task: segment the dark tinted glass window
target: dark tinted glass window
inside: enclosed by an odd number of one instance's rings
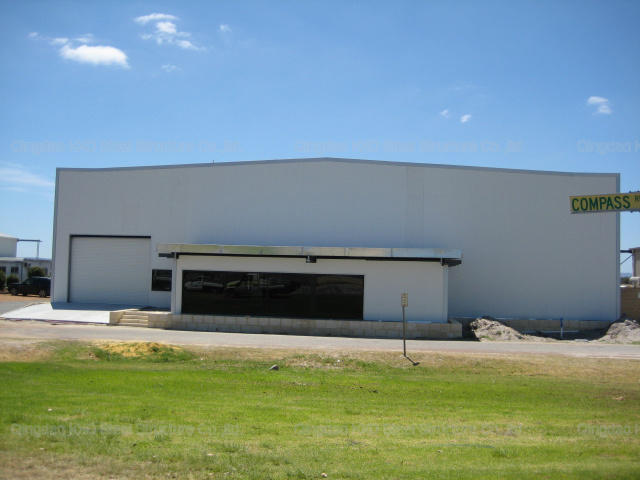
[[[152,272],[152,291],[171,291],[172,281],[172,270],[165,270],[153,269]]]
[[[314,318],[363,319],[363,305],[364,275],[327,275],[257,272],[184,271],[182,285],[183,293],[182,312],[189,314],[211,314]]]

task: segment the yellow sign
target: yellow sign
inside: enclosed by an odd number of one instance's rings
[[[640,210],[640,192],[627,193],[579,196],[574,196],[570,197],[571,213],[588,213],[612,211],[612,212]]]

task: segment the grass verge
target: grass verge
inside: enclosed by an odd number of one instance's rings
[[[640,475],[640,362],[631,360],[589,359],[554,356],[522,356],[419,353],[416,368],[400,355],[386,352],[298,352],[269,349],[187,349],[159,344],[88,344],[79,342],[29,345],[28,352],[0,351],[0,475],[4,478],[87,478],[300,479],[323,478],[358,479],[458,479],[497,478],[637,479]],[[277,363],[281,370],[268,369]]]

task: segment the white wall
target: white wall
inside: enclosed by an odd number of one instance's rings
[[[284,259],[280,258],[216,257],[194,256],[180,256],[177,262],[177,274],[176,305],[182,305],[180,282],[183,270],[200,270],[254,272],[270,272],[320,274],[364,275],[364,320],[395,321],[402,321],[401,293],[405,292],[409,294],[409,305],[406,310],[407,321],[426,322],[447,322],[447,305],[444,301],[446,272],[448,267],[432,262],[401,262],[354,260],[317,259],[317,263],[306,263],[304,258]],[[182,313],[177,310],[173,313]]]
[[[0,257],[16,257],[17,253],[17,238],[12,237],[4,236],[0,234]]]
[[[618,213],[570,215],[568,196],[618,192],[619,176],[611,174],[563,174],[416,164],[319,159],[315,160],[228,163],[170,167],[93,170],[58,170],[56,205],[54,301],[66,299],[69,234],[151,235],[153,252],[157,243],[197,243],[319,246],[410,247],[454,248],[463,250],[463,265],[452,268],[449,277],[449,316],[490,315],[496,317],[519,317],[614,320],[618,315]],[[171,261],[153,254],[151,268],[171,269]],[[163,292],[151,292],[157,303],[169,304],[168,295]]]

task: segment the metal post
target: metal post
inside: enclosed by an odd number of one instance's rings
[[[403,322],[403,354],[406,358],[406,323],[405,310],[405,306],[402,306]]]
[[[563,338],[563,318],[561,318],[560,321],[560,337],[562,341]]]
[[[37,252],[36,259],[39,259],[39,245],[42,241],[41,240],[25,239],[17,239],[18,242],[36,242],[37,244]]]
[[[403,354],[406,358],[406,322],[405,309],[408,305],[408,292],[407,294],[406,292],[401,294],[402,317],[403,325]]]

